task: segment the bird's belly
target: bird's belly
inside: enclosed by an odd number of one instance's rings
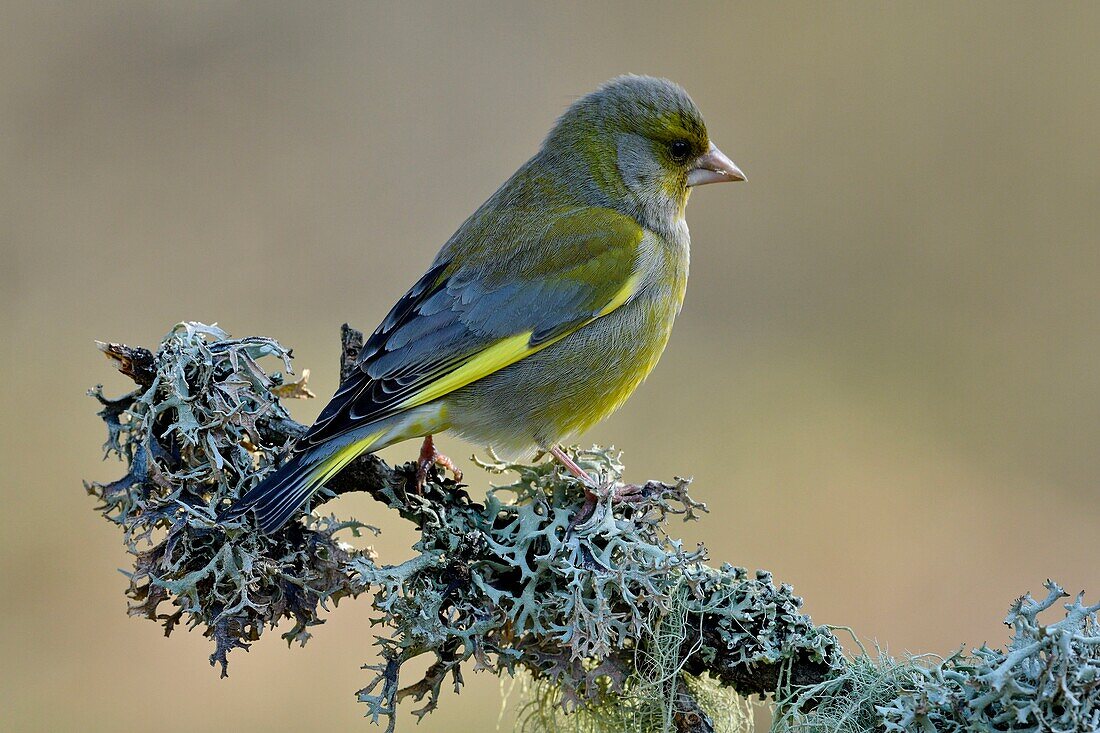
[[[637,299],[583,327],[545,349],[446,396],[450,429],[467,439],[515,455],[537,446],[545,447],[586,430],[618,408],[653,369],[665,347],[680,303],[679,293],[665,292]]]

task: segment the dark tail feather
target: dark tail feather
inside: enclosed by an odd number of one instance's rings
[[[285,463],[272,474],[250,490],[218,517],[222,520],[236,519],[253,509],[260,527],[265,534],[272,534],[282,527],[320,487],[323,472],[316,459],[310,460],[309,454],[298,454]]]

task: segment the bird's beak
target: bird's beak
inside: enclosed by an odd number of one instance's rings
[[[712,141],[707,152],[698,159],[695,166],[688,172],[687,185],[690,187],[720,182],[747,181],[746,176],[733,161],[728,158]]]

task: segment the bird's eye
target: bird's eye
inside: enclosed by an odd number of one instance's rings
[[[687,140],[680,139],[672,141],[669,145],[669,153],[672,159],[678,163],[684,163],[688,158],[691,151],[691,145]]]

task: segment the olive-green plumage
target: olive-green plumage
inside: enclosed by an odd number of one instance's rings
[[[472,215],[444,245],[429,270],[395,306],[364,347],[356,374],[344,383],[285,465],[245,495],[232,511],[237,514],[254,507],[265,532],[279,528],[321,484],[360,453],[403,440],[447,430],[509,454],[551,446],[586,429],[618,408],[657,364],[685,295],[690,241],[683,213],[691,186],[744,176],[710,141],[700,113],[686,93],[670,81],[624,75],[575,102],[556,123],[539,150]]]

